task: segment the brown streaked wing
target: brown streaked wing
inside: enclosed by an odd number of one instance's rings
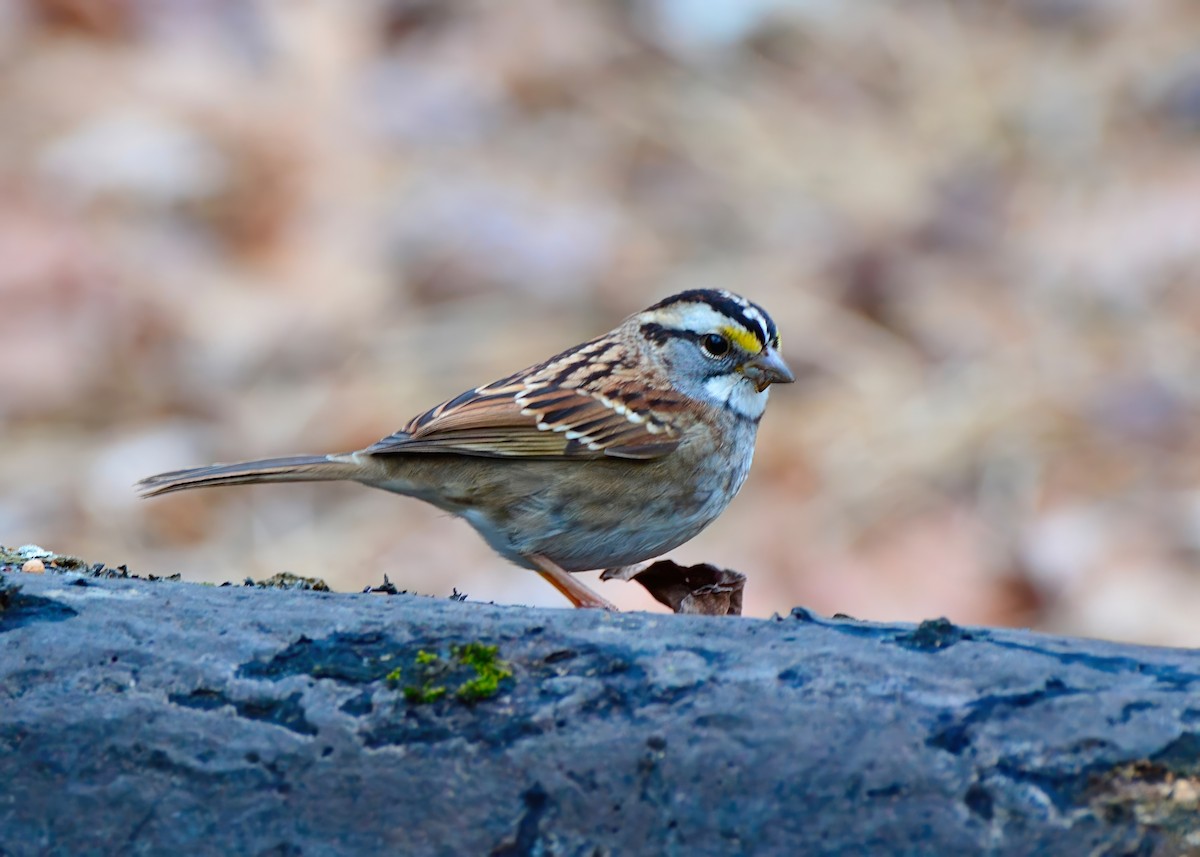
[[[520,374],[460,395],[414,418],[401,431],[381,440],[364,451],[377,454],[397,454],[423,452],[451,453],[489,457],[554,458],[587,459],[610,457],[650,460],[667,454],[679,446],[678,432],[654,413],[639,411],[640,421],[634,421],[617,409],[625,398],[633,405],[634,397],[621,397],[619,388],[601,399],[596,393],[572,387],[552,386],[529,390],[525,383],[526,373]]]

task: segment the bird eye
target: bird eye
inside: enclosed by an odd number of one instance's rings
[[[730,343],[725,337],[715,333],[704,336],[701,341],[701,348],[709,357],[721,357],[728,353],[730,349]]]

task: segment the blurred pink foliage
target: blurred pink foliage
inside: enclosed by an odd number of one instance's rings
[[[1185,0],[1129,0],[842,4],[809,0],[482,3],[384,0],[378,3],[112,0],[0,0],[0,433],[0,538],[200,581],[265,577],[284,569],[356,590],[387,575],[402,588],[509,602],[562,603],[536,576],[505,565],[462,524],[416,502],[348,486],[237,489],[137,502],[130,483],[159,470],[243,457],[355,448],[390,432],[420,409],[589,337],[664,294],[690,286],[724,286],[752,296],[775,314],[790,358],[820,367],[806,384],[774,393],[750,482],[724,518],[673,557],[747,572],[746,612],[764,616],[797,605],[866,618],[1017,624],[1095,636],[1200,646],[1200,57],[1200,7]],[[626,608],[661,609],[631,584],[605,583],[600,590]]]

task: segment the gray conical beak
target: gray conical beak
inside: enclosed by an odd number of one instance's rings
[[[775,349],[768,347],[759,354],[743,364],[741,372],[756,385],[757,390],[761,392],[773,383],[791,383],[795,381],[795,376]]]

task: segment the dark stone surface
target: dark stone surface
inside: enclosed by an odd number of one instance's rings
[[[406,596],[352,595],[116,580],[7,574],[22,589],[7,596],[0,618],[0,846],[1,854],[553,855],[641,854],[1180,854],[1200,850],[1200,654],[929,623],[918,628],[819,619],[804,611],[776,620],[524,609]],[[475,674],[458,655],[471,643],[494,645],[510,670],[492,697],[471,704],[457,690]],[[424,705],[405,697],[436,695]]]

